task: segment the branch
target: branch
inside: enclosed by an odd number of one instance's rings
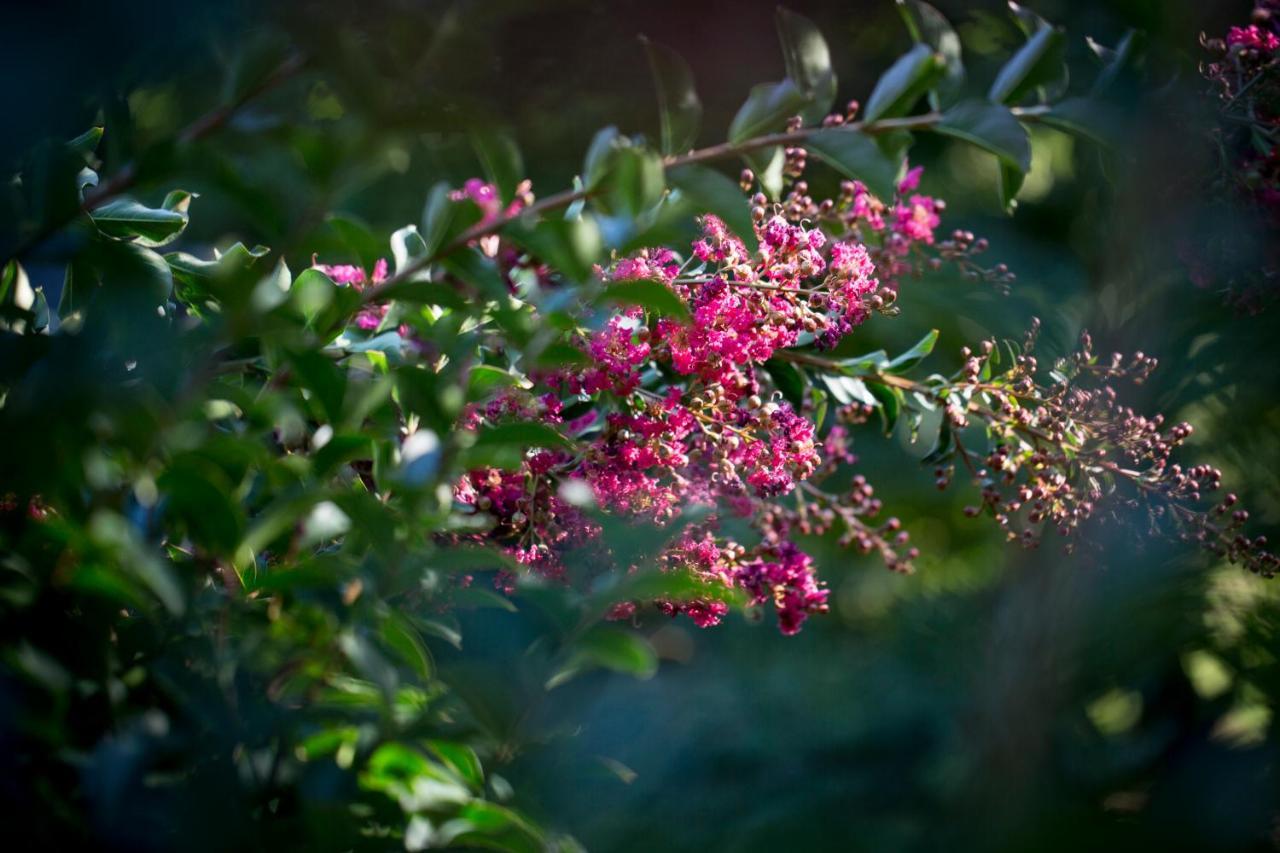
[[[755,137],[738,143],[726,142],[680,155],[664,157],[664,167],[669,169],[732,157],[763,148],[801,142],[821,130],[836,130],[876,135],[901,130],[918,130],[936,126],[943,118],[941,113],[931,112],[922,115],[865,122],[853,122],[831,128],[813,127]],[[474,226],[431,253],[416,260],[375,287],[366,288],[362,293],[362,305],[378,301],[392,288],[402,284],[426,268],[477,239],[496,233],[510,223],[525,216],[539,214],[565,207],[590,195],[590,190],[561,192],[543,199],[514,215],[499,217],[490,222]],[[1034,120],[1048,111],[1048,106],[1023,107],[1011,110],[1019,119]]]

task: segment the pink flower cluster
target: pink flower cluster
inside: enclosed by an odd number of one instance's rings
[[[751,605],[776,609],[782,633],[796,633],[809,615],[827,610],[827,594],[808,557],[790,539],[791,533],[822,532],[835,522],[845,523],[864,551],[879,549],[893,569],[910,568],[895,550],[903,538],[894,519],[877,529],[864,521],[880,509],[861,479],[844,495],[819,490],[807,481],[828,476],[854,459],[845,427],[837,427],[822,441],[815,421],[767,390],[773,379],[760,367],[786,350],[810,343],[830,348],[886,304],[885,277],[900,274],[914,245],[932,245],[942,203],[916,193],[921,170],[912,169],[899,185],[897,199],[887,206],[855,184],[831,217],[796,217],[783,206],[767,212],[759,195],[751,201],[755,249],[717,217],[707,213],[687,259],[666,248],[647,249],[618,259],[596,273],[624,296],[630,282],[658,282],[686,305],[688,318],[628,307],[609,316],[595,330],[570,336],[585,357],[581,364],[531,376],[533,390],[507,389],[465,409],[458,425],[470,431],[513,420],[553,424],[575,444],[572,451],[530,448],[517,471],[482,468],[469,472],[454,489],[458,506],[488,522],[481,538],[505,549],[513,558],[544,577],[563,579],[571,550],[589,546],[598,565],[598,528],[584,511],[584,506],[658,525],[674,525],[696,505],[744,518],[760,537],[751,550],[715,534],[714,518],[679,532],[660,559],[664,569],[687,571],[710,587],[705,598],[652,601],[664,613],[688,615],[699,627],[718,624],[728,611],[727,594],[734,591]],[[473,179],[453,196],[476,204],[488,220],[507,215],[493,187]],[[362,287],[363,270],[332,267],[335,280]],[[775,499],[795,492],[797,510],[782,510]],[[613,616],[628,619],[639,604],[616,606]],[[538,259],[515,253],[517,263],[538,264]]]
[[[351,287],[361,292],[369,284],[378,285],[388,278],[388,265],[386,259],[378,259],[370,275],[361,267],[350,265],[326,265],[318,263],[313,257],[312,267],[326,275],[337,284]],[[355,317],[356,326],[363,331],[374,331],[380,326],[390,306],[384,304],[363,306]]]
[[[1226,43],[1228,47],[1240,46],[1244,48],[1266,52],[1273,52],[1280,49],[1280,40],[1275,33],[1262,28],[1255,24],[1244,27],[1231,27],[1226,38]]]

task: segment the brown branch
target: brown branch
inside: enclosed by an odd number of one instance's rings
[[[803,141],[821,130],[833,130],[876,135],[901,130],[917,130],[936,126],[943,118],[941,113],[931,112],[922,115],[865,122],[853,122],[831,128],[813,127],[755,137],[741,142],[727,142],[679,155],[667,156],[663,161],[664,168],[671,169],[726,158],[768,147],[793,144]],[[362,293],[362,305],[378,301],[391,289],[408,281],[426,268],[475,240],[498,232],[510,223],[526,216],[539,214],[565,207],[590,195],[590,190],[568,190],[544,198],[524,210],[509,216],[502,216],[484,224],[477,224],[436,250],[416,260],[375,287],[366,288]],[[1013,113],[1021,119],[1033,120],[1047,111],[1047,107],[1013,108]]]

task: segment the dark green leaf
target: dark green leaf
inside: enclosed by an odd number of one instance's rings
[[[748,206],[741,190],[736,182],[720,173],[709,168],[697,165],[686,165],[669,171],[668,176],[673,186],[677,187],[699,211],[711,212],[720,217],[733,232],[752,245],[753,241],[753,230]]]
[[[670,48],[652,41],[642,36],[641,40],[647,53],[656,86],[660,113],[661,151],[668,155],[683,153],[694,144],[700,125],[703,109],[696,92],[691,71],[682,57]]]
[[[1120,117],[1106,104],[1098,100],[1082,98],[1068,98],[1053,105],[1051,109],[1040,116],[1040,121],[1046,125],[1087,139],[1102,146],[1113,147],[1120,135],[1119,131]]]
[[[882,383],[869,380],[866,383],[868,389],[877,401],[882,420],[882,424],[886,435],[892,434],[901,411],[903,400],[903,395],[900,389],[886,385]]]
[[[776,12],[776,25],[782,49],[788,80],[793,80],[808,102],[799,113],[807,124],[819,122],[827,115],[834,103],[837,91],[837,80],[831,65],[830,54],[825,40],[816,26],[810,20],[779,5]]]
[[[447,182],[442,181],[435,184],[429,193],[423,210],[421,235],[427,255],[436,252],[443,244],[453,217],[454,203],[450,198],[450,189]]]
[[[536,448],[572,449],[574,444],[549,425],[531,421],[505,423],[486,427],[481,429],[476,440],[476,446],[514,445],[523,449]]]
[[[892,373],[903,373],[915,366],[932,352],[939,337],[938,329],[933,329],[908,350],[888,362],[883,366],[883,370]]]
[[[786,119],[799,113],[805,106],[809,99],[792,80],[786,79],[780,82],[760,84],[752,88],[748,98],[739,109],[729,128],[729,142],[740,143],[751,138],[782,129]]]
[[[790,362],[777,358],[772,358],[764,366],[778,390],[789,403],[797,410],[801,408],[807,383],[799,370]]]
[[[516,187],[525,177],[525,169],[519,149],[514,140],[504,134],[493,131],[473,131],[470,135],[472,144],[486,176],[498,189],[502,199],[508,203],[514,198]]]
[[[601,296],[602,300],[623,304],[638,305],[651,312],[687,321],[690,315],[687,306],[669,287],[662,283],[651,279],[613,282],[606,288]]]
[[[1031,147],[1028,132],[1007,107],[978,100],[967,100],[949,109],[934,128],[936,132],[962,139],[994,154],[1007,164],[1023,172],[1029,171],[1031,164]]]
[[[847,177],[861,181],[880,199],[893,199],[899,165],[884,153],[869,136],[855,130],[838,128],[828,128],[814,133],[806,143],[806,148],[815,155]]]
[[[998,190],[999,200],[1003,210],[1011,213],[1016,207],[1016,197],[1025,179],[1025,172],[1002,159],[998,163]]]
[[[925,92],[933,87],[944,71],[945,62],[928,44],[917,44],[899,59],[880,77],[865,107],[864,118],[868,122],[907,114]]]
[[[161,208],[150,208],[128,197],[122,197],[111,200],[92,211],[90,216],[100,232],[115,239],[134,241],[143,246],[152,247],[164,245],[176,239],[186,227],[188,220],[186,212]]]
[[[1038,89],[1042,89],[1044,98],[1051,100],[1059,96],[1066,89],[1068,71],[1065,62],[1065,35],[1059,28],[1045,25],[1030,35],[1027,41],[1004,65],[989,90],[988,99],[995,103],[1018,104]]]
[[[922,0],[897,0],[898,8],[913,39],[929,46],[945,60],[945,70],[931,94],[931,103],[936,110],[953,103],[959,96],[965,80],[960,37],[945,17],[936,8]]]

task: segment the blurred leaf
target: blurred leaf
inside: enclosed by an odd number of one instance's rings
[[[965,81],[965,71],[963,63],[960,38],[945,16],[934,7],[922,0],[897,0],[898,10],[915,42],[926,44],[944,58],[945,68],[944,73],[930,94],[931,104],[935,110],[948,106],[959,98]]]
[[[421,238],[424,244],[426,254],[433,254],[441,248],[449,231],[454,211],[454,204],[450,198],[450,190],[447,182],[441,181],[433,186],[424,205]]]
[[[1051,109],[1039,118],[1043,124],[1087,139],[1094,143],[1108,147],[1116,147],[1121,138],[1120,127],[1120,117],[1114,113],[1112,108],[1098,100],[1082,98],[1067,98],[1053,105]]]
[[[748,97],[736,114],[729,128],[728,138],[731,143],[737,144],[761,135],[780,130],[788,118],[799,113],[809,100],[792,80],[785,79],[781,82],[760,84],[752,88]]]
[[[899,166],[884,153],[871,138],[858,131],[840,128],[828,128],[815,133],[806,141],[806,148],[848,178],[862,181],[874,195],[882,199],[892,199],[896,193],[896,183]]]
[[[696,164],[679,167],[668,171],[668,177],[673,186],[677,187],[691,202],[697,210],[713,213],[721,218],[733,232],[747,241],[752,240],[753,230],[748,206],[741,190],[736,182],[716,171]]]
[[[411,622],[400,613],[390,612],[382,619],[381,635],[388,648],[395,652],[425,684],[431,681],[434,667],[431,655],[418,632]]]
[[[560,686],[578,674],[593,667],[601,667],[643,679],[651,678],[657,672],[658,660],[653,647],[644,639],[632,631],[610,626],[596,626],[573,645],[569,661],[551,676],[545,685],[548,690]]]
[[[613,282],[607,286],[600,297],[602,301],[639,306],[657,314],[683,320],[689,319],[689,311],[683,301],[666,284],[650,279],[636,279]]]
[[[514,140],[504,134],[492,131],[473,131],[470,135],[471,142],[487,178],[497,187],[502,201],[509,202],[514,198],[517,185],[525,178],[525,169],[519,149]]]
[[[1025,173],[1031,169],[1031,146],[1028,132],[1007,107],[978,100],[967,100],[949,109],[934,128],[936,132],[962,139],[994,154],[1009,166]]]
[[[827,44],[817,27],[810,20],[779,5],[775,17],[787,75],[809,102],[799,113],[807,124],[819,123],[830,111],[835,101],[837,90],[837,80],[833,70]]]
[[[481,429],[476,440],[476,446],[514,445],[523,449],[544,448],[571,449],[574,445],[550,425],[536,422],[526,421],[524,422],[512,422],[488,426]]]
[[[697,95],[691,71],[681,56],[673,50],[641,36],[641,40],[647,54],[657,90],[660,117],[661,151],[667,155],[680,154],[692,147],[696,139],[704,110]]]
[[[1039,28],[1029,35],[1027,41],[1004,65],[993,82],[988,94],[988,101],[1013,105],[1020,103],[1039,88],[1045,100],[1054,100],[1065,91],[1069,75],[1065,61],[1065,34],[1059,29],[1041,22]],[[1017,9],[1016,5],[1011,2],[1010,7]]]
[[[415,225],[407,225],[394,232],[391,238],[391,246],[396,275],[403,275],[410,267],[428,256],[430,252],[427,244]]]
[[[918,44],[897,60],[879,79],[865,107],[864,118],[867,122],[906,115],[926,92],[934,86],[944,73],[945,63],[928,44]]]

